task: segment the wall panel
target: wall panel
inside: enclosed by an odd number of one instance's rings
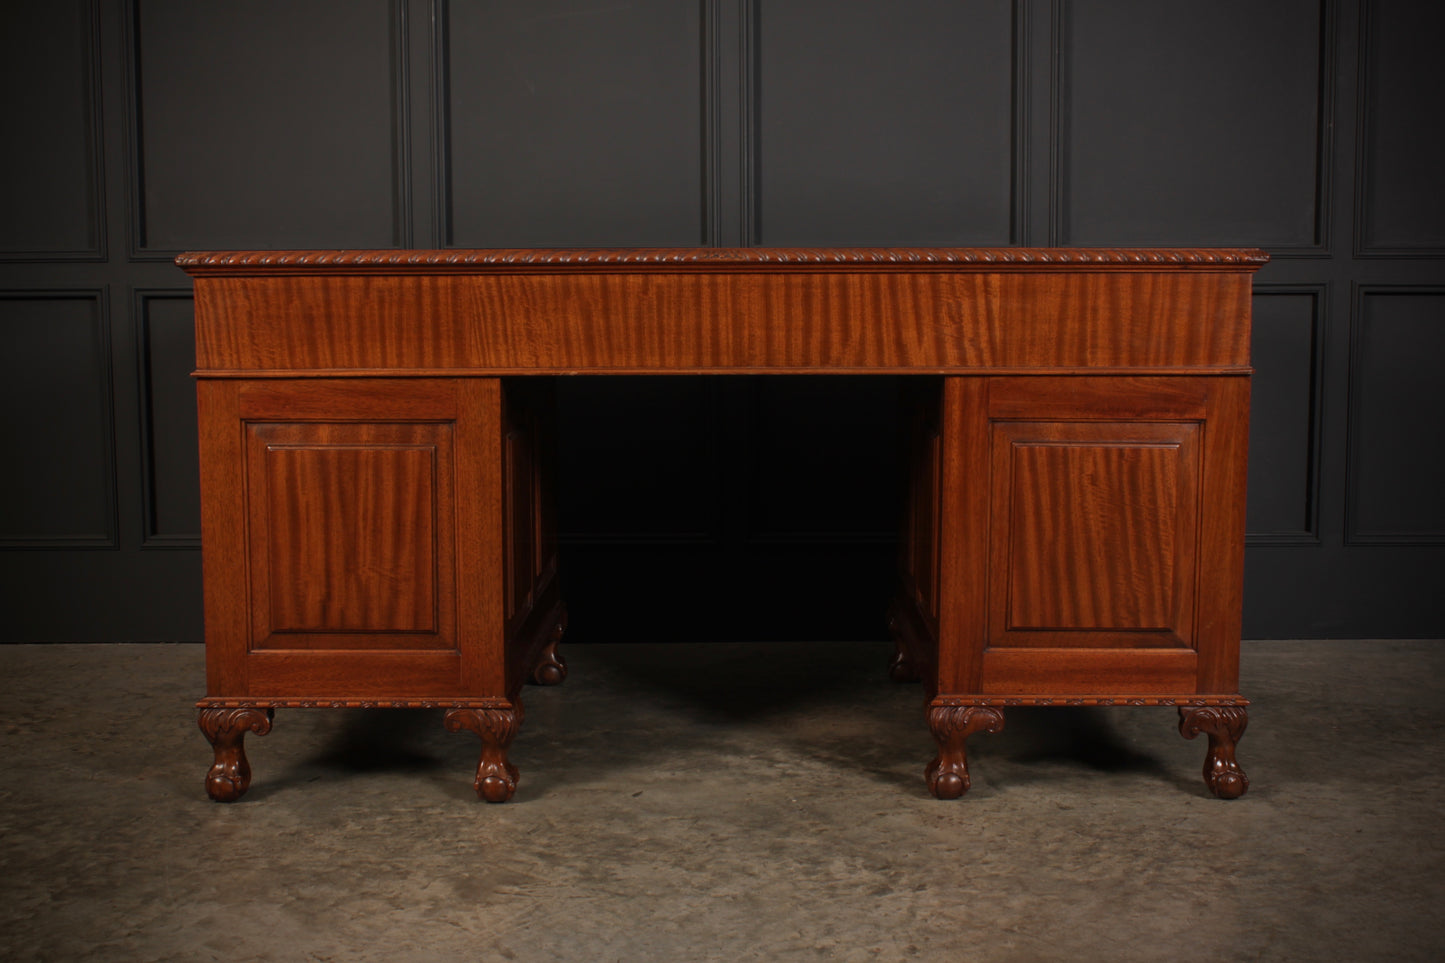
[[[705,211],[703,184],[702,3],[664,0],[582,6],[563,0],[540,0],[527,3],[447,3],[442,24],[443,72],[439,86],[445,133],[442,211],[445,244],[457,247],[695,245],[703,243]]]
[[[1445,191],[1440,172],[1445,169],[1445,127],[1438,122],[1439,107],[1445,99],[1445,61],[1440,57],[1439,40],[1445,33],[1445,4],[1410,2],[1406,0],[1364,0],[1364,31],[1361,49],[1359,112],[1360,139],[1357,196],[1359,206],[1357,246],[1366,254],[1445,254]],[[1421,105],[1434,105],[1435,122],[1422,122]]]
[[[103,227],[97,93],[98,48],[96,10],[87,0],[60,0],[44,3],[7,3],[0,6],[0,88],[7,92],[0,100],[0,127],[6,144],[0,155],[0,259],[39,257],[59,259],[103,257]]]
[[[826,15],[804,0],[761,3],[758,30],[757,150],[759,243],[767,245],[989,245],[1013,243],[1014,158],[1012,100],[1015,92],[1014,5],[1003,0],[964,4],[938,0],[891,6],[860,0],[828,4]]]
[[[0,388],[0,447],[6,466],[0,473],[0,546],[48,548],[115,547],[117,537],[109,344],[104,298],[100,291],[0,292]]]
[[[1322,76],[1323,19],[1320,0],[1283,0],[1266,4],[1171,4],[1142,0],[1061,0],[1064,4],[1058,155],[1057,241],[1072,245],[1247,245],[1306,250],[1322,244],[1326,233],[1321,216],[1323,141],[1320,122],[1329,85]]]
[[[1445,383],[1440,376],[1440,359],[1445,356],[1445,287],[1363,286],[1359,290],[1353,331],[1350,394],[1349,493],[1347,537],[1351,544],[1445,544],[1445,430]]]
[[[398,139],[405,65],[399,63],[401,16],[394,0],[361,0],[343,5],[320,0],[266,0],[244,4],[206,4],[180,0],[135,0],[132,60],[136,101],[135,240],[136,252],[164,258],[180,249],[347,247],[389,247],[404,243],[408,230],[405,153]]]

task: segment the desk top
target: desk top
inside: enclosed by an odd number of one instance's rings
[[[176,262],[196,279],[197,373],[204,377],[690,373],[1247,373],[1251,276],[1269,257],[1254,249],[920,248],[674,248],[670,249],[281,251],[183,253]]]

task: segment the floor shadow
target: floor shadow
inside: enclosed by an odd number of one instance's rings
[[[331,771],[362,773],[381,771],[419,772],[437,769],[443,762],[426,744],[434,733],[443,730],[441,709],[346,709],[331,740],[306,762]]]

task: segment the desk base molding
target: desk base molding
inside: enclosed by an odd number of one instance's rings
[[[1058,706],[1063,707],[1153,706],[1158,707],[1248,707],[1251,701],[1240,696],[1112,696],[1083,695],[1047,696],[1022,695],[1018,696],[992,696],[941,696],[930,700],[930,707],[964,706],[993,707],[1035,706],[1040,707]]]
[[[330,709],[367,709],[384,708],[407,709],[458,709],[511,708],[512,702],[498,698],[457,700],[402,699],[398,700],[352,699],[334,699],[256,698],[234,699],[206,698],[195,703],[198,710],[255,709],[309,709],[313,708]]]

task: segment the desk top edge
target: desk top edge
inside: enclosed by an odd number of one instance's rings
[[[1255,271],[1270,259],[1265,251],[1249,248],[876,248],[858,247],[760,248],[642,248],[379,250],[283,250],[187,252],[175,257],[175,263],[193,276],[236,274],[351,273],[420,274],[555,271],[757,270],[874,270],[881,269],[993,271],[1024,269],[1215,269]]]

